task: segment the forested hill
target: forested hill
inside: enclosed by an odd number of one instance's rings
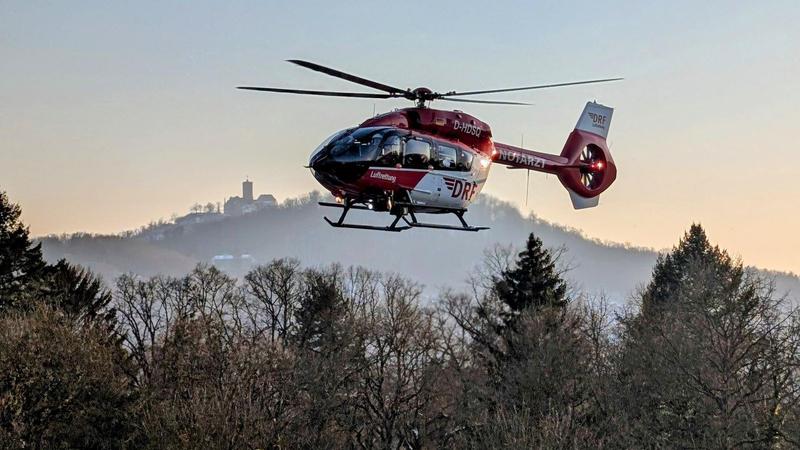
[[[623,300],[640,285],[648,280],[657,255],[655,250],[604,243],[584,237],[580,232],[549,223],[535,217],[525,218],[510,204],[485,195],[471,207],[466,219],[472,224],[490,226],[491,230],[476,233],[419,229],[396,233],[331,228],[321,216],[337,217],[339,211],[317,206],[316,194],[299,201],[291,201],[282,206],[239,217],[224,218],[220,221],[183,226],[167,226],[124,236],[78,236],[41,238],[46,258],[51,261],[64,257],[73,262],[89,267],[109,281],[123,273],[131,272],[142,275],[163,274],[184,275],[198,262],[210,262],[215,255],[250,255],[252,259],[223,262],[227,270],[240,275],[253,260],[257,263],[280,257],[294,257],[311,266],[337,262],[344,265],[360,265],[383,271],[394,271],[426,285],[429,294],[445,287],[460,287],[482,260],[484,252],[496,245],[522,246],[528,233],[535,232],[549,247],[562,247],[566,250],[561,262],[571,268],[567,277],[577,286],[590,293],[604,292],[617,301]],[[770,272],[780,292],[791,290],[800,295],[800,279],[794,275]],[[350,214],[349,220],[384,225],[391,219],[387,215],[356,211]],[[455,221],[455,218],[423,215],[423,220]]]

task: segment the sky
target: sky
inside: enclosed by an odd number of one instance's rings
[[[438,91],[487,89],[620,76],[624,82],[485,96],[481,98],[531,102],[534,106],[463,105],[457,106],[491,125],[495,140],[558,154],[586,101],[593,99],[616,108],[608,141],[619,171],[616,183],[601,196],[600,208],[573,211],[567,193],[554,177],[532,173],[526,205],[526,173],[495,166],[484,190],[544,219],[579,229],[592,238],[661,249],[671,247],[693,221],[703,224],[713,241],[751,265],[800,273],[800,194],[795,137],[800,119],[800,1],[741,2],[717,1],[491,2],[445,1],[366,2],[170,1],[146,2],[40,2],[0,0],[0,188],[23,207],[23,218],[35,236],[79,232],[114,233],[185,212],[196,202],[220,201],[239,193],[245,176],[254,182],[256,193],[272,193],[280,200],[320,188],[304,166],[312,150],[333,131],[356,125],[374,113],[408,106],[404,101],[305,97],[238,91],[237,85],[361,91],[360,87],[288,64],[285,59],[306,59],[400,87],[426,86]]]

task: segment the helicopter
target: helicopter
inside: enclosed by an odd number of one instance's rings
[[[501,89],[438,93],[428,88],[403,89],[357,76],[308,61],[292,59],[290,63],[370,88],[381,92],[343,92],[248,86],[239,86],[238,89],[288,94],[375,99],[405,98],[416,103],[414,107],[399,109],[371,117],[357,126],[336,132],[320,144],[311,154],[308,166],[316,180],[336,198],[335,202],[318,202],[322,206],[342,209],[338,220],[324,219],[333,227],[399,232],[413,228],[425,228],[468,231],[485,230],[489,227],[469,225],[463,217],[469,206],[481,192],[493,163],[513,169],[525,169],[556,175],[568,192],[575,210],[598,206],[600,196],[615,180],[617,170],[606,142],[614,108],[588,101],[559,155],[539,152],[493,141],[489,125],[460,110],[447,111],[430,108],[428,104],[435,101],[509,105],[529,105],[528,103],[464,98],[468,96],[618,81],[623,78],[610,78]],[[388,213],[394,218],[387,227],[344,222],[351,209]],[[453,214],[461,225],[451,225],[419,221],[417,214]]]

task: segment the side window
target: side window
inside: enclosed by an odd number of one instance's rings
[[[386,167],[393,167],[400,164],[403,144],[402,138],[397,135],[389,135],[384,141],[381,147],[377,160],[378,165]]]
[[[431,145],[429,142],[412,138],[407,140],[405,144],[404,161],[403,166],[409,168],[427,169],[430,163],[431,149]]]
[[[380,150],[379,149],[383,137],[383,133],[376,133],[371,136],[368,141],[362,142],[359,147],[359,161],[373,161],[376,157]]]
[[[446,170],[455,170],[457,165],[457,152],[456,148],[438,143],[437,144],[437,157],[434,165],[437,169]]]
[[[458,149],[458,158],[456,166],[457,170],[466,171],[470,171],[471,169],[473,158],[473,153],[469,152],[462,149]]]

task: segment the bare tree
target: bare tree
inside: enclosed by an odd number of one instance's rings
[[[450,430],[448,416],[452,414],[453,401],[447,398],[448,380],[443,379],[445,364],[448,356],[436,326],[438,322],[434,311],[419,308],[420,288],[416,284],[396,276],[382,276],[376,284],[380,292],[381,302],[367,305],[359,316],[365,325],[363,342],[365,365],[360,375],[357,408],[363,418],[362,426],[356,432],[355,440],[363,448],[424,448],[441,446]]]
[[[255,339],[267,333],[272,341],[280,340],[284,345],[294,332],[295,324],[294,320],[299,304],[299,297],[302,286],[302,274],[299,261],[292,259],[277,259],[266,265],[257,267],[244,276],[248,295],[246,304],[247,318]]]

